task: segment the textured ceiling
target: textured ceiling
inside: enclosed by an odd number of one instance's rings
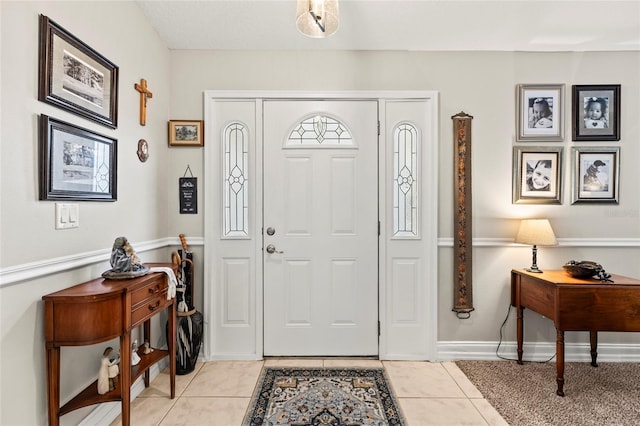
[[[431,0],[340,0],[340,26],[337,33],[326,39],[310,39],[300,34],[295,27],[296,0],[137,0],[139,6],[170,49],[241,50],[279,50],[283,49],[456,51],[488,50],[493,51],[640,51],[640,0],[617,1],[613,0],[600,1],[590,0],[572,1],[564,0],[544,1],[522,0],[489,1]]]

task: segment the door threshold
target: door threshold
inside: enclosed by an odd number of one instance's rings
[[[297,356],[293,355],[291,356],[263,356],[263,360],[283,360],[292,359],[315,360],[323,360],[327,359],[336,360],[379,360],[379,356],[337,356],[333,355],[321,356]]]

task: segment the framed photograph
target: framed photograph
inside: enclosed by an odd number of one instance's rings
[[[203,120],[169,120],[169,146],[203,146],[204,139],[203,136]]]
[[[117,201],[117,140],[112,138],[97,134],[91,131],[50,117],[46,115],[41,115],[39,126],[39,169],[40,175],[39,184],[39,200]]]
[[[40,27],[39,64],[39,84],[38,99],[111,128],[117,128],[118,67],[100,54],[44,15],[40,15],[39,20]]]
[[[564,84],[542,85],[528,85],[522,84],[517,86],[517,124],[517,141],[521,142],[534,141],[563,141],[564,134],[563,117]]]
[[[574,85],[572,93],[573,141],[620,141],[620,97],[621,85]]]
[[[610,203],[617,204],[619,200],[619,161],[620,147],[573,147],[572,152],[572,168],[573,172],[572,183],[572,204],[581,203]]]
[[[513,167],[513,204],[561,204],[562,180],[562,147],[523,147],[515,146],[514,150]]]

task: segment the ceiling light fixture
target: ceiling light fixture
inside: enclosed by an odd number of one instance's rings
[[[339,24],[339,15],[338,0],[297,0],[297,18],[296,22],[298,30],[306,36],[314,38],[324,38],[329,36],[337,31]]]

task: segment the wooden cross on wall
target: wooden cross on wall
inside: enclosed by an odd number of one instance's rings
[[[151,99],[153,95],[152,92],[148,90],[147,86],[147,82],[145,79],[141,79],[139,84],[135,83],[134,87],[136,91],[140,92],[140,125],[145,126],[146,124],[146,113],[147,99]]]

